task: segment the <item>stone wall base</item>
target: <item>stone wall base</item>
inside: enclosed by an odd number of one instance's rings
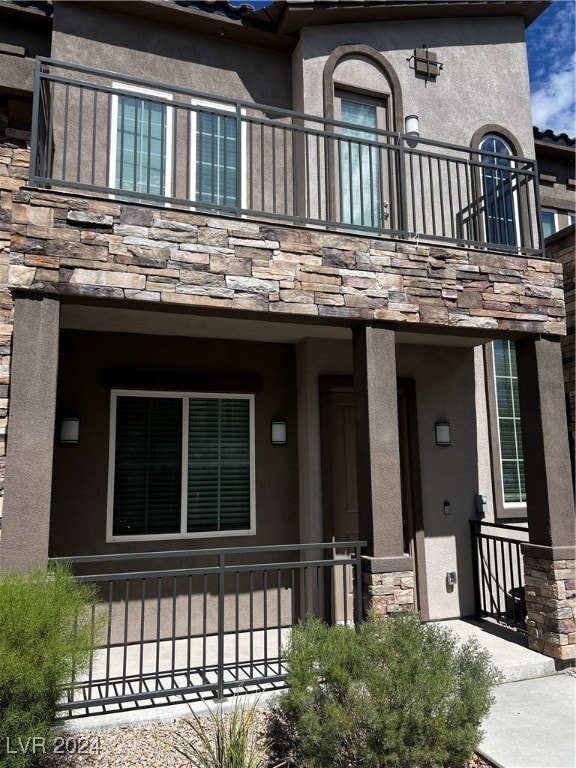
[[[576,560],[551,560],[525,556],[524,560],[525,582],[525,596],[527,608],[527,624],[529,644],[530,648],[560,661],[572,661],[576,659]]]
[[[384,618],[402,613],[410,613],[415,611],[415,591],[414,574],[410,571],[406,571],[386,573],[372,573],[363,571],[363,605],[365,616],[371,609],[377,618]]]

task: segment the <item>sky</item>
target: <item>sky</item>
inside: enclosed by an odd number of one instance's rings
[[[573,138],[576,133],[576,0],[554,0],[553,4],[529,27],[526,34],[527,38],[529,67],[530,73],[533,123],[542,130],[550,128],[556,133],[566,133]]]
[[[573,138],[576,133],[576,0],[554,0],[553,4],[529,27],[526,34],[527,38],[533,119],[533,123],[542,130],[551,129],[556,133],[566,133]],[[250,0],[252,5],[260,7],[270,4],[265,0],[259,2]],[[242,4],[240,0],[233,4]]]

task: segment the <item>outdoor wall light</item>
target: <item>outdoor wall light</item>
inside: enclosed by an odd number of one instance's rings
[[[451,445],[450,428],[450,424],[446,422],[437,422],[435,425],[435,435],[436,445],[443,446],[447,446]]]
[[[77,444],[79,441],[79,424],[80,422],[78,417],[65,417],[61,419],[60,430],[60,444]]]
[[[276,420],[271,422],[271,439],[272,445],[286,445],[287,441],[287,425],[286,421]]]
[[[416,115],[409,115],[405,117],[405,134],[411,137],[419,137],[419,117]]]

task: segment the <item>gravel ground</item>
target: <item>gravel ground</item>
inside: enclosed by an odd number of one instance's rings
[[[40,768],[79,768],[95,766],[102,768],[181,768],[191,765],[170,746],[180,735],[191,737],[191,730],[184,717],[168,722],[151,722],[94,730],[74,731],[69,734],[54,738],[54,743],[47,745],[47,753],[53,749],[59,754],[47,754],[39,760]],[[492,768],[492,765],[475,755],[466,768]],[[258,727],[264,729],[267,716],[265,712],[258,713]]]

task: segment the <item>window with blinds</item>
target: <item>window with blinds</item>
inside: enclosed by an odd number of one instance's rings
[[[128,96],[119,96],[117,123],[116,188],[159,195],[164,194],[165,183],[166,141],[166,106],[139,98]]]
[[[112,395],[110,457],[109,520],[108,537],[150,538],[208,535],[225,535],[254,532],[254,480],[253,395],[194,395],[114,391]]]
[[[109,182],[111,188],[160,196],[170,194],[171,182],[173,107],[169,106],[171,98],[171,94],[121,83],[113,83],[113,87],[133,92],[134,95],[123,94],[113,95],[111,101],[111,136]]]
[[[493,343],[496,400],[504,503],[526,503],[526,498],[522,442],[515,346],[513,341],[505,340],[498,340]]]
[[[196,201],[223,206],[236,206],[237,198],[237,124],[235,116],[230,116],[198,110],[196,125]]]

